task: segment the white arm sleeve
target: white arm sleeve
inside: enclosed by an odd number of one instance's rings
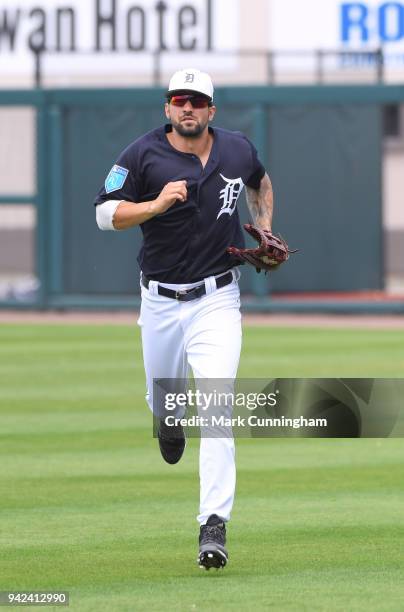
[[[113,217],[119,204],[125,200],[109,200],[105,202],[96,206],[96,219],[99,229],[104,230],[114,230],[116,231],[113,225]]]

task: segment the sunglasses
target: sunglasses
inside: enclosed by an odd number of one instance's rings
[[[183,107],[189,101],[193,108],[200,109],[205,108],[212,105],[211,101],[205,96],[191,95],[183,95],[175,95],[169,98],[169,102],[173,105],[179,107]]]

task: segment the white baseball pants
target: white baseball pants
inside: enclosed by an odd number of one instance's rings
[[[195,379],[218,378],[235,379],[239,362],[241,347],[241,335],[240,294],[238,285],[239,271],[233,268],[233,282],[217,290],[214,277],[205,278],[206,296],[187,302],[182,302],[157,294],[158,283],[151,280],[148,289],[142,286],[142,304],[138,323],[141,327],[144,363],[147,387],[146,400],[153,411],[153,378],[187,378],[191,368]],[[215,514],[229,521],[234,499],[236,479],[234,437],[201,437],[199,466],[200,482],[200,509],[197,518],[200,524],[205,524],[210,514]],[[164,287],[176,290],[191,288],[201,283],[179,285],[163,284]]]

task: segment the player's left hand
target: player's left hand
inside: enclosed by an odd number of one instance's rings
[[[241,249],[231,246],[227,248],[227,252],[241,261],[245,262],[255,267],[258,273],[262,270],[269,271],[274,271],[283,263],[289,259],[289,254],[297,252],[297,250],[290,250],[286,242],[280,235],[276,236],[269,229],[261,229],[250,224],[245,224],[244,228],[259,244],[258,248]]]

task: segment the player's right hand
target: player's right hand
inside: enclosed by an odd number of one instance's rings
[[[153,207],[156,213],[157,214],[161,214],[167,210],[178,200],[182,202],[185,202],[187,198],[187,183],[184,179],[180,181],[170,182],[165,185],[158,197],[154,200]]]

